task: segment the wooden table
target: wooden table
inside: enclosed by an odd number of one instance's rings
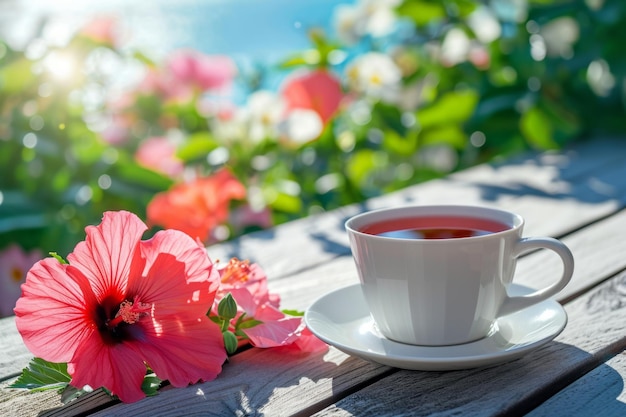
[[[233,255],[259,263],[270,276],[270,290],[282,295],[281,307],[303,310],[324,293],[358,282],[343,226],[346,218],[362,210],[406,204],[457,203],[495,206],[517,212],[527,218],[526,236],[548,235],[562,239],[573,251],[577,264],[571,284],[557,296],[570,318],[564,331],[553,341],[512,362],[487,368],[444,372],[407,371],[383,366],[344,354],[332,346],[326,354],[290,355],[270,350],[250,349],[234,355],[216,380],[182,389],[164,387],[158,395],[132,404],[117,403],[97,391],[62,408],[56,392],[30,393],[5,388],[31,358],[16,331],[13,318],[0,320],[0,416],[43,415],[68,415],[92,412],[98,416],[270,415],[368,416],[433,415],[516,415],[528,413],[532,416],[579,415],[626,416],[626,357],[623,353],[626,341],[626,212],[626,141],[603,139],[583,143],[562,151],[528,155],[498,164],[479,166],[442,179],[425,183],[357,205],[300,220],[208,249],[211,257],[225,259]],[[560,264],[546,250],[528,255],[519,260],[517,282],[530,286],[540,286],[560,271]]]

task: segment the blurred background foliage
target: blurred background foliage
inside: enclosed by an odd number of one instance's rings
[[[156,227],[184,227],[190,217],[208,217],[213,221],[190,228],[207,244],[376,196],[479,163],[530,149],[558,148],[571,141],[603,135],[623,135],[626,62],[621,43],[626,37],[626,3],[621,0],[498,0],[490,1],[458,0],[358,1],[336,8],[334,32],[310,28],[311,47],[264,66],[239,70],[227,57],[210,56],[194,51],[178,51],[163,62],[152,58],[149,51],[126,50],[116,35],[116,19],[95,17],[64,46],[50,46],[36,38],[21,51],[0,39],[0,251],[14,244],[25,250],[56,251],[65,256],[84,235],[84,225],[99,223],[104,210],[131,210]],[[278,89],[267,89],[268,74],[279,74],[284,80]],[[137,81],[120,87],[119,78],[128,73]],[[199,179],[216,179],[212,185],[199,185]]]

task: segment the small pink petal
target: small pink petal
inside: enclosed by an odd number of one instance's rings
[[[324,352],[328,350],[328,345],[324,342],[319,339],[303,324],[301,327],[302,330],[298,332],[298,337],[294,340],[293,347],[298,349],[303,352],[310,353],[319,353]]]
[[[256,347],[263,348],[282,346],[292,343],[297,336],[295,332],[299,327],[301,319],[298,317],[286,317],[276,321],[268,321],[248,329],[245,329],[244,332],[249,339],[252,345]]]

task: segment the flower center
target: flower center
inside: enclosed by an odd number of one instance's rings
[[[375,86],[378,86],[382,84],[382,77],[378,74],[376,73],[371,75],[370,80],[371,84]]]
[[[114,318],[107,321],[106,325],[111,329],[115,328],[119,324],[123,322],[129,324],[133,324],[139,321],[144,316],[148,315],[152,309],[152,304],[148,303],[144,303],[140,301],[139,297],[135,297],[132,302],[127,300],[123,301],[120,305],[117,313]]]
[[[21,282],[23,277],[23,272],[20,268],[14,267],[13,267],[10,272],[10,276],[13,281],[17,283]]]
[[[222,272],[221,279],[221,283],[226,283],[245,282],[249,280],[251,271],[250,264],[248,260],[242,261],[236,258],[232,258]]]

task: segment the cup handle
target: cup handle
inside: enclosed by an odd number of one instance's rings
[[[499,316],[503,316],[520,310],[542,301],[554,295],[564,288],[569,282],[573,274],[574,266],[574,259],[572,254],[568,247],[557,239],[546,237],[541,237],[535,238],[531,237],[522,239],[518,242],[514,251],[514,256],[518,257],[526,253],[536,249],[548,249],[554,251],[561,259],[563,263],[563,270],[562,275],[558,281],[545,288],[524,296],[510,297],[507,296],[499,311]]]

